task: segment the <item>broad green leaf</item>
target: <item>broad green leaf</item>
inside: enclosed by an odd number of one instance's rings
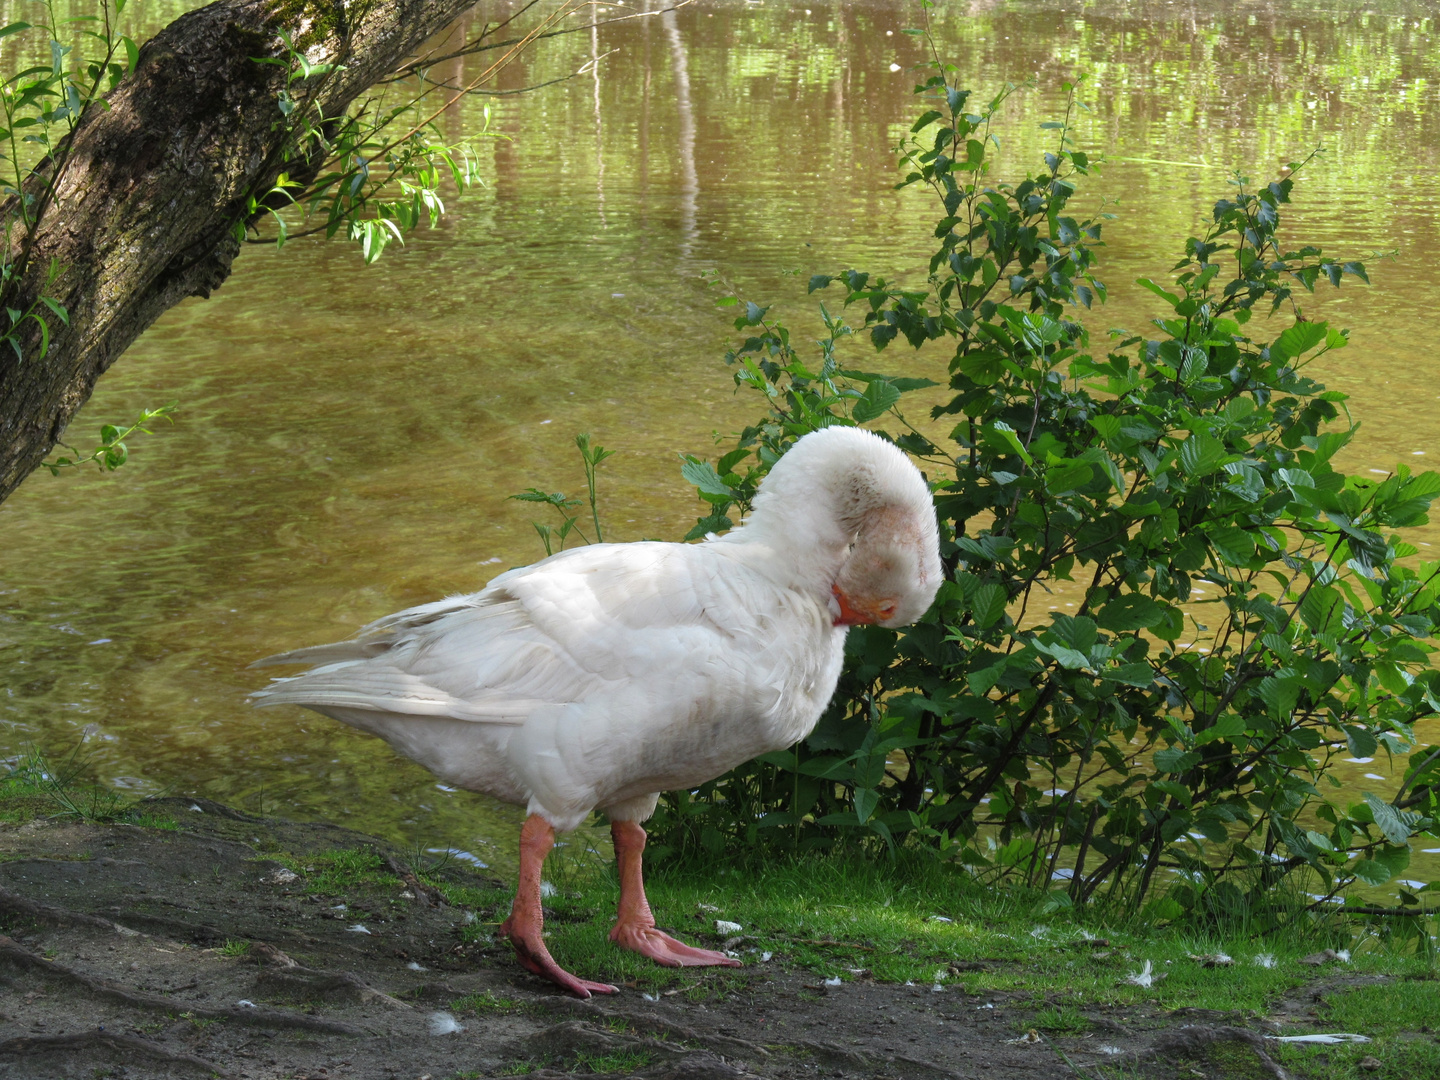
[[[1398,809],[1371,793],[1365,792],[1364,798],[1374,817],[1375,823],[1392,845],[1406,845],[1414,828],[1422,819],[1422,815]]]
[[[1306,594],[1299,607],[1299,613],[1303,622],[1313,633],[1320,634],[1337,628],[1343,615],[1344,601],[1340,593],[1330,586],[1315,584]]]
[[[1238,714],[1230,713],[1222,716],[1210,727],[1197,732],[1195,741],[1197,746],[1224,739],[1233,741],[1245,734],[1247,728],[1245,719]]]
[[[995,421],[984,429],[988,437],[992,436],[998,441],[1012,450],[1028,465],[1034,463],[1030,454],[1021,443],[1014,429],[1002,421]]]
[[[1279,678],[1270,675],[1262,681],[1257,691],[1258,696],[1267,706],[1271,716],[1282,722],[1287,721],[1294,713],[1301,687],[1300,681],[1295,678]]]
[[[1362,858],[1348,868],[1349,872],[1353,874],[1362,881],[1372,886],[1378,886],[1386,884],[1394,876],[1387,867],[1374,860]]]
[[[1167,641],[1175,641],[1183,632],[1185,627],[1184,612],[1177,607],[1167,605],[1162,617],[1148,627],[1158,637]]]
[[[1036,848],[1035,840],[1028,836],[1021,836],[1005,844],[996,854],[996,864],[1003,866],[1014,866],[1029,858]]]
[[[1101,677],[1108,680],[1142,688],[1147,688],[1154,684],[1156,676],[1154,670],[1150,664],[1142,662],[1134,662],[1103,669],[1100,673]]]
[[[731,490],[708,462],[691,457],[686,459],[681,468],[682,476],[699,490],[702,496],[711,496],[728,500],[733,497]]]
[[[1217,469],[1225,455],[1225,449],[1220,440],[1206,432],[1195,432],[1181,445],[1179,459],[1181,468],[1187,476],[1193,479],[1205,476]]]
[[[880,800],[880,794],[872,788],[856,788],[853,793],[853,800],[857,819],[861,825],[867,823],[873,815],[876,807]]]
[[[1404,871],[1409,867],[1411,860],[1411,853],[1408,845],[1393,845],[1385,844],[1371,851],[1370,857],[1390,871],[1393,877]]]
[[[1166,748],[1156,752],[1153,759],[1156,767],[1165,772],[1176,774],[1182,773],[1198,765],[1202,759],[1200,754],[1193,751],[1188,751],[1181,747],[1176,746]]]
[[[1089,422],[1104,441],[1109,442],[1121,434],[1122,422],[1118,417],[1106,414],[1090,417]]]
[[[1225,843],[1229,838],[1229,832],[1224,822],[1214,818],[1198,817],[1192,824],[1194,830],[1200,832],[1206,839],[1216,843]]]
[[[1094,471],[1089,463],[1077,462],[1048,469],[1045,474],[1045,487],[1053,495],[1063,494],[1090,484],[1094,479]]]
[[[941,384],[929,379],[891,376],[883,374],[848,369],[837,372],[843,377],[857,381],[864,382],[883,381],[893,386],[903,394],[918,389],[933,387]]]
[[[1174,309],[1180,302],[1180,297],[1176,294],[1168,291],[1154,281],[1148,278],[1137,278],[1136,283],[1167,302]]]
[[[1095,621],[1103,629],[1118,632],[1127,632],[1150,628],[1163,619],[1167,610],[1166,606],[1151,598],[1140,594],[1130,593],[1112,600],[1101,609]]]
[[[1186,808],[1193,807],[1192,791],[1183,784],[1172,780],[1157,779],[1151,781],[1149,787],[1154,790],[1164,793]]]
[[[1222,412],[1226,419],[1236,423],[1254,413],[1256,407],[1252,399],[1247,396],[1242,396],[1228,402]]]
[[[1208,539],[1223,563],[1233,566],[1244,566],[1254,557],[1256,545],[1253,537],[1243,529],[1222,527],[1208,532]]]
[[[952,365],[954,370],[981,385],[991,385],[999,381],[1004,375],[1006,371],[1007,358],[1002,354],[990,349],[978,349],[957,358]]]
[[[1355,758],[1369,758],[1374,756],[1378,748],[1378,744],[1374,736],[1366,729],[1357,725],[1346,725],[1344,729],[1346,736],[1348,749]]]
[[[1087,654],[1097,642],[1097,624],[1087,616],[1070,616],[1057,613],[1049,632],[1052,636],[1063,644]]]
[[[995,584],[981,585],[976,591],[970,605],[977,628],[987,629],[999,620],[1004,613],[1006,605],[1006,594],[1003,587]]]
[[[1141,919],[1149,923],[1156,923],[1176,920],[1182,918],[1185,914],[1185,908],[1173,898],[1167,896],[1158,898],[1147,903],[1141,913]]]
[[[1088,670],[1091,666],[1090,658],[1085,654],[1062,644],[1035,641],[1034,648],[1050,656],[1062,667],[1068,670]]]
[[[869,383],[860,398],[855,401],[852,410],[852,418],[858,423],[865,423],[882,415],[900,401],[901,392],[889,382],[877,379]]]
[[[1270,347],[1271,359],[1280,362],[1291,360],[1324,343],[1326,339],[1327,324],[1323,322],[1298,322],[1283,332]]]

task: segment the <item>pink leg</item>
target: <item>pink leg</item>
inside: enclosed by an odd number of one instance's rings
[[[665,966],[742,966],[740,962],[720,952],[691,947],[657,930],[643,887],[642,854],[646,841],[646,833],[638,823],[631,821],[612,822],[612,838],[620,874],[621,890],[617,921],[610,934],[611,940],[620,946],[650,958]]]
[[[526,819],[521,831],[519,880],[511,914],[499,928],[500,934],[509,938],[520,962],[527,969],[581,998],[588,999],[592,993],[618,993],[616,986],[580,979],[563,970],[551,957],[543,941],[543,916],[541,904],[541,876],[544,861],[554,843],[554,829],[543,818],[533,814]]]

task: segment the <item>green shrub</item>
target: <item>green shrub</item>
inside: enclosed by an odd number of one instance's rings
[[[1303,316],[1300,304],[1319,284],[1366,277],[1364,266],[1282,243],[1279,230],[1302,161],[1284,179],[1258,187],[1237,175],[1203,236],[1186,240],[1171,281],[1140,280],[1160,306],[1146,334],[1115,332],[1102,354],[1074,311],[1105,300],[1094,262],[1104,217],[1071,217],[1070,200],[1092,162],[1070,142],[1076,87],[1043,171],[1012,184],[991,180],[992,120],[1014,86],[977,110],[938,64],[904,156],[905,185],[926,185],[941,204],[927,282],[911,288],[856,270],[811,279],[811,292],[841,287],[843,308],[863,314],[853,327],[822,304],[827,333],[814,363],[801,360],[785,327],[752,302],[734,324],[749,336],[730,355],[737,383],[763,393],[769,410],[715,465],[689,458],[682,470],[710,507],[691,536],[730,527],[732,508],[746,509],[761,476],[792,441],[817,426],[881,421],[892,440],[921,460],[934,488],[948,578],[930,614],[910,629],[853,628],[838,693],[810,738],[693,791],[667,796],[654,823],[657,856],[757,847],[918,846],[987,874],[1050,888],[1052,907],[1106,897],[1157,917],[1280,918],[1301,890],[1330,896],[1355,879],[1381,885],[1407,866],[1409,837],[1432,824],[1437,755],[1413,765],[1398,796],[1343,801],[1326,766],[1337,755],[1409,754],[1414,721],[1440,710],[1428,639],[1440,615],[1436,568],[1394,532],[1424,522],[1440,476],[1401,468],[1380,480],[1345,475],[1333,461],[1357,431],[1342,402],[1309,374],[1314,359],[1347,345],[1346,332]],[[899,344],[949,350],[949,393],[931,417],[953,428],[939,441],[905,420],[904,396],[937,383],[845,368],[838,347],[860,333],[882,352]],[[1075,608],[1063,613],[1047,597],[1058,582]]]

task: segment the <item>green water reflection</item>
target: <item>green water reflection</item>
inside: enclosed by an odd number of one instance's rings
[[[454,201],[447,220],[365,270],[352,248],[307,241],[249,251],[220,292],[169,312],[106,377],[71,436],[177,398],[180,422],[137,445],[134,461],[113,477],[32,478],[0,510],[0,752],[68,748],[87,732],[102,776],[141,790],[168,788],[298,817],[325,816],[407,843],[468,849],[499,868],[509,865],[518,810],[447,790],[380,744],[307,712],[249,710],[243,696],[265,679],[244,665],[275,650],[337,638],[387,611],[481,584],[539,554],[527,507],[505,497],[530,485],[574,491],[581,476],[570,439],[583,430],[619,453],[602,468],[602,507],[614,539],[682,536],[697,510],[675,455],[713,452],[712,431],[731,432],[755,414],[755,403],[735,398],[721,357],[731,333],[700,273],[717,269],[749,296],[779,302],[798,330],[814,325],[803,284],[811,273],[852,265],[889,272],[923,266],[931,208],[916,192],[895,193],[892,149],[913,115],[914,7],[896,4],[705,4],[554,40],[503,75],[506,90],[557,79],[607,51],[595,72],[530,95],[489,99],[500,138],[479,143],[486,189]],[[1330,152],[1302,183],[1294,235],[1350,256],[1395,246],[1399,256],[1371,267],[1375,285],[1315,304],[1355,332],[1324,373],[1366,424],[1347,466],[1363,472],[1440,455],[1429,347],[1440,296],[1440,27],[1426,4],[1240,3],[980,2],[942,8],[937,34],[979,91],[1036,75],[1039,89],[1020,94],[1001,132],[1009,162],[1031,164],[1045,144],[1038,124],[1059,111],[1058,82],[1079,69],[1093,74],[1080,140],[1114,159],[1088,196],[1119,201],[1103,262],[1113,299],[1094,326],[1140,326],[1152,311],[1133,278],[1163,272],[1237,166],[1265,180],[1318,144]],[[1346,782],[1384,790],[1390,765],[1347,762]],[[454,137],[479,130],[479,100],[444,118]],[[511,9],[481,4],[460,32]]]

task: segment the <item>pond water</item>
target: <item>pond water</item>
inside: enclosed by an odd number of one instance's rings
[[[33,476],[0,509],[0,755],[84,746],[98,777],[137,790],[202,794],[263,813],[330,818],[412,845],[463,850],[500,869],[511,865],[520,810],[440,786],[378,742],[308,712],[249,709],[244,696],[267,678],[245,665],[273,651],[344,637],[366,620],[484,582],[541,554],[529,506],[506,499],[529,486],[574,492],[584,484],[572,439],[581,430],[618,453],[601,467],[601,508],[609,539],[679,538],[698,512],[676,454],[713,454],[713,432],[733,432],[758,413],[756,401],[736,397],[722,356],[733,334],[701,272],[716,271],[745,296],[778,304],[798,333],[818,325],[803,287],[810,274],[848,267],[912,274],[927,256],[931,207],[921,194],[894,191],[894,147],[915,114],[913,68],[925,59],[911,4],[765,1],[697,4],[550,40],[501,73],[498,89],[513,90],[567,76],[602,54],[593,71],[528,94],[469,100],[442,120],[450,137],[474,136],[486,187],[450,201],[451,214],[368,268],[348,245],[304,240],[247,251],[221,291],[172,310],[114,367],[69,433],[75,443],[156,403],[179,401],[176,423],[132,442],[133,460],[115,475]],[[1427,3],[1245,0],[1229,3],[982,1],[940,7],[935,37],[978,92],[1029,78],[1001,125],[1007,170],[1033,168],[1061,103],[1060,80],[1089,72],[1078,143],[1111,159],[1083,198],[1115,202],[1102,265],[1113,299],[1093,324],[1140,326],[1154,311],[1133,279],[1165,272],[1237,168],[1262,181],[1319,145],[1328,152],[1301,178],[1290,236],[1351,258],[1393,249],[1370,266],[1373,284],[1316,300],[1311,311],[1352,328],[1354,345],[1329,359],[1322,378],[1347,393],[1364,430],[1344,464],[1357,472],[1440,456],[1433,313],[1440,303],[1440,28]],[[1354,789],[1386,790],[1400,768],[1381,759],[1344,765]],[[456,33],[512,10],[482,3]],[[159,25],[184,5],[154,4],[141,12]],[[465,60],[447,73],[473,78],[481,61]],[[1440,877],[1434,853],[1411,875]],[[644,9],[628,0],[606,16]]]

